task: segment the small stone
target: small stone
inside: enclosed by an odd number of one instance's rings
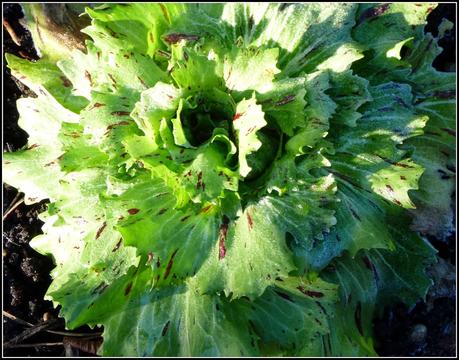
[[[43,321],[46,322],[52,319],[53,317],[53,315],[49,312],[45,312],[43,315]]]
[[[23,292],[21,287],[16,285],[17,284],[12,283],[10,286],[11,301],[11,305],[13,306],[17,306],[22,304],[23,300]]]
[[[37,300],[33,299],[35,300],[29,300],[28,305],[29,309],[29,313],[32,317],[33,316],[36,314],[38,306],[38,304]]]
[[[23,259],[20,265],[20,267],[24,275],[25,275],[29,278],[34,282],[38,282],[39,280],[39,275],[40,275],[37,269],[36,270],[36,265],[37,261],[32,258],[28,257]]]
[[[411,342],[412,341],[418,343],[422,342],[426,337],[427,335],[427,328],[425,325],[421,324],[418,324],[414,326],[410,335]]]

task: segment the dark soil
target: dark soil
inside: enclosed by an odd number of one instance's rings
[[[28,207],[22,203],[3,220],[3,311],[15,316],[34,325],[42,323],[46,318],[49,322],[58,318],[58,309],[54,309],[51,302],[42,300],[51,282],[50,273],[54,266],[51,259],[35,252],[29,245],[29,241],[35,236],[41,233],[42,222],[36,216],[46,209],[46,200]],[[16,107],[16,100],[21,97],[34,96],[33,92],[12,77],[4,59],[3,70],[4,101],[3,116],[3,151],[15,151],[27,144],[27,134],[17,125],[18,115]],[[3,4],[3,18],[11,25],[15,32],[21,39],[21,46],[16,45],[7,31],[3,27],[3,54],[6,52],[29,59],[38,59],[29,32],[25,31],[18,22],[19,18],[23,17],[22,10],[18,4]],[[63,346],[38,346],[18,348],[3,348],[3,355],[8,356],[44,356],[42,357],[73,355],[86,356],[91,354],[68,347],[66,351]],[[3,321],[3,343],[8,342],[29,328],[4,316]],[[63,336],[42,331],[20,343],[26,344],[49,343],[63,343]],[[4,184],[3,189],[3,215],[9,209],[12,204],[20,200],[16,189]],[[64,321],[60,318],[51,329],[65,331]],[[87,327],[78,329],[78,332],[95,333]]]
[[[456,254],[455,235],[444,242],[434,239],[429,239],[438,250],[441,260],[431,271],[433,277],[436,281],[425,302],[420,302],[410,311],[402,303],[386,309],[382,318],[375,320],[375,342],[377,352],[382,356],[454,356],[456,351],[455,340],[455,299],[455,258]],[[3,310],[19,318],[35,325],[43,322],[43,319],[58,319],[58,309],[54,309],[50,301],[44,301],[43,297],[51,281],[49,274],[53,267],[52,260],[35,252],[28,244],[33,237],[41,232],[42,223],[36,216],[45,209],[46,201],[30,206],[20,205],[3,221]],[[11,76],[4,60],[3,73],[4,84],[3,143],[4,151],[14,151],[27,144],[27,134],[17,126],[18,114],[16,108],[16,100],[22,96],[33,96],[32,92],[17,81]],[[3,15],[21,39],[21,46],[16,45],[4,27],[3,53],[7,52],[30,59],[37,59],[30,36],[17,22],[23,15],[19,4],[3,4]],[[87,356],[92,354],[74,348],[69,354],[69,347],[57,346],[40,346],[4,349],[4,356]],[[436,68],[443,71],[455,71],[455,30],[440,41],[440,45],[445,51],[433,62]],[[429,23],[425,30],[436,34],[438,25],[444,17],[455,23],[455,4],[441,4],[428,16]],[[3,335],[5,343],[22,333],[28,327],[3,316]],[[63,342],[63,336],[42,331],[22,342],[29,344]],[[4,184],[3,189],[3,213],[20,198],[15,198],[18,191]],[[64,331],[65,327],[62,320],[57,320],[52,329]],[[95,332],[85,327],[76,331],[88,333]]]
[[[437,249],[440,260],[430,271],[434,280],[434,286],[430,289],[426,302],[420,302],[412,309],[408,309],[404,304],[397,304],[390,308],[386,309],[381,319],[376,319],[374,323],[375,339],[375,346],[377,353],[381,356],[455,356],[456,350],[455,340],[456,336],[456,280],[455,276],[456,254],[456,237],[454,232],[445,242],[429,236],[428,240]],[[439,45],[443,48],[443,52],[435,59],[433,66],[439,71],[455,71],[456,57],[455,36],[456,32],[455,28],[439,41]],[[437,36],[437,29],[443,18],[447,19],[456,24],[456,5],[452,4],[440,4],[428,17],[428,23],[425,30]]]

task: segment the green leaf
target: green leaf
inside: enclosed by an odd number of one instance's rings
[[[300,349],[301,356],[306,356],[317,353],[306,348],[318,340],[321,341],[321,337],[329,333],[328,319],[334,316],[330,305],[337,301],[337,287],[318,278],[313,280],[292,277],[282,281],[277,281],[275,286],[267,289],[264,294],[254,301],[246,311],[249,312],[248,316],[257,332],[265,343],[279,343],[282,349],[295,353],[295,349]]]
[[[415,147],[413,158],[424,167],[425,171],[420,179],[419,190],[413,193],[414,201],[417,209],[413,213],[413,229],[440,238],[445,238],[450,234],[453,228],[453,217],[452,200],[455,188],[455,165],[454,161],[456,152],[456,128],[455,73],[439,72],[432,67],[432,62],[441,51],[438,45],[438,40],[427,34],[412,51],[409,56],[409,61],[413,63],[413,72],[410,79],[419,99],[416,105],[417,112],[429,117],[423,136],[408,140],[407,146]]]
[[[58,196],[59,182],[61,175],[60,167],[55,162],[57,154],[53,148],[44,146],[39,146],[32,149],[19,151],[12,153],[8,153],[4,154],[3,158],[4,182],[15,187],[20,191],[26,194],[24,202],[28,205],[48,198],[54,199]]]
[[[388,80],[399,81],[404,81],[410,72],[410,64],[400,57],[401,48],[414,39],[422,35],[426,16],[437,5],[430,3],[415,4],[411,3],[393,3],[391,4],[360,4],[357,15],[357,25],[353,31],[353,38],[370,50],[372,54],[357,62],[354,67],[359,75],[377,83],[387,82]]]
[[[183,178],[182,183],[185,188],[190,194],[191,199],[196,202],[210,201],[221,196],[224,189],[228,189],[236,192],[238,188],[238,178],[237,173],[232,171],[226,167],[224,163],[226,158],[225,152],[222,148],[219,143],[213,142],[200,151],[189,167],[185,168],[181,176]]]
[[[407,177],[407,169],[411,170],[410,175],[415,181],[422,171],[419,166],[400,161],[406,156],[406,151],[401,150],[396,146],[407,139],[421,134],[427,118],[416,113],[414,107],[410,105],[412,98],[408,86],[394,83],[388,83],[369,88],[373,101],[364,105],[359,109],[363,113],[362,117],[358,120],[356,128],[343,128],[332,136],[337,137],[336,144],[336,154],[330,157],[333,171],[353,179],[353,183],[367,190],[374,190],[397,205],[412,208],[413,206],[408,199],[407,190],[416,186],[415,182],[405,183],[402,177]],[[393,189],[397,189],[396,193]]]
[[[244,296],[254,298],[261,295],[267,286],[273,283],[276,277],[285,278],[294,267],[289,255],[289,251],[284,239],[284,232],[271,222],[273,215],[270,208],[261,203],[248,206],[237,220],[233,223],[220,225],[219,237],[207,259],[196,276],[196,281],[201,292],[209,293],[224,290],[228,297],[231,293],[233,298]]]
[[[308,75],[306,89],[306,101],[307,105],[304,112],[307,122],[303,129],[298,132],[285,144],[288,151],[294,154],[303,153],[302,147],[313,148],[322,138],[326,136],[329,125],[328,121],[335,110],[336,105],[325,92],[329,87],[329,77],[327,72],[318,72]]]
[[[456,120],[455,100],[449,97],[445,99],[440,94],[426,99],[417,105],[418,111],[429,116],[429,120],[422,136],[410,139],[407,145],[416,147],[412,158],[426,169],[420,179],[418,191],[412,193],[413,201],[417,209],[412,213],[414,217],[413,229],[426,234],[430,234],[440,238],[445,238],[453,229],[453,215],[452,200],[455,189],[455,164],[454,160],[456,152],[455,137]]]
[[[42,59],[34,63],[24,59],[19,58],[11,54],[6,54],[5,58],[13,75],[40,96],[51,96],[68,109],[77,113],[87,105],[87,100],[80,96],[75,96],[72,92],[72,84],[60,69],[53,63],[47,60]]]
[[[419,299],[424,298],[432,283],[425,273],[426,268],[435,262],[435,252],[432,246],[418,236],[408,230],[409,218],[401,213],[402,209],[391,206],[386,208],[390,216],[388,227],[395,243],[395,248],[386,250],[374,249],[361,251],[354,257],[347,254],[331,263],[322,273],[325,279],[339,285],[340,300],[336,308],[336,314],[331,331],[331,351],[330,355],[339,356],[343,354],[366,355],[375,355],[371,338],[373,330],[371,320],[375,314],[381,316],[385,305],[397,299],[413,306]]]
[[[403,160],[394,165],[382,169],[371,175],[369,180],[372,184],[373,191],[390,201],[395,202],[399,205],[405,208],[416,208],[408,196],[408,190],[414,189],[418,189],[418,180],[424,170],[421,166],[414,163],[411,161]],[[396,185],[395,188],[388,184],[389,183]]]
[[[282,131],[289,135],[293,135],[293,130],[299,127],[304,127],[306,121],[304,110],[306,103],[305,99],[306,89],[306,79],[302,77],[281,80],[273,83],[273,89],[263,94],[257,94],[257,98],[262,106],[262,108],[266,115],[269,124],[272,118]]]
[[[157,145],[160,145],[160,138],[159,134],[160,122],[162,118],[171,118],[177,109],[178,109],[182,92],[178,89],[171,85],[160,82],[158,82],[153,87],[146,90],[141,93],[140,100],[135,105],[134,109],[131,114],[139,128],[144,132],[147,137],[153,138]]]
[[[123,48],[116,52],[111,51],[105,52],[92,42],[88,42],[86,46],[87,48],[87,54],[77,50],[73,51],[71,58],[61,60],[57,64],[73,85],[75,94],[79,95],[91,100],[91,91],[118,92],[140,92],[153,86],[157,82],[166,80],[167,76],[159,67],[155,61],[140,54]]]
[[[198,294],[194,285],[191,281],[184,285],[160,289],[148,289],[148,280],[151,276],[151,272],[147,269],[136,273],[131,271],[126,277],[121,279],[111,294],[106,294],[105,299],[101,300],[98,317],[106,330],[103,347],[100,351],[102,355],[107,356],[122,353],[127,355],[158,356],[163,356],[172,354],[178,356],[249,356],[257,354],[256,337],[245,318],[233,310],[233,306],[225,298]],[[120,304],[121,308],[118,313],[110,313],[103,309],[103,303],[110,301]],[[129,342],[123,341],[128,337],[136,340]]]
[[[248,100],[243,100],[237,104],[236,111],[233,120],[233,125],[237,138],[237,144],[239,151],[239,172],[242,177],[246,177],[249,173],[251,169],[247,162],[247,156],[252,153],[258,150],[262,145],[256,134],[258,130],[262,128],[267,124],[264,118],[264,114],[260,105],[257,105],[255,96],[252,96],[252,98]]]
[[[93,39],[96,46],[106,52],[110,51],[114,49],[119,50],[131,51],[152,57],[156,50],[166,48],[161,40],[161,35],[168,27],[172,19],[182,15],[186,6],[185,4],[142,4],[135,3],[131,4],[104,4],[94,9],[86,8],[86,11],[92,19],[92,25],[84,29],[83,32],[89,35]]]
[[[227,89],[239,94],[247,90],[256,91],[263,94],[273,89],[273,82],[274,76],[280,72],[276,65],[279,52],[277,48],[265,50],[261,50],[256,48],[249,48],[243,49],[234,48],[225,55],[223,71]]]
[[[58,159],[62,170],[66,172],[84,170],[85,168],[100,167],[105,167],[108,160],[108,156],[99,150],[98,147],[90,144],[91,136],[89,135],[84,135],[82,126],[78,124],[67,123],[63,123],[61,127],[61,131],[59,135],[62,145],[62,150],[65,151]]]
[[[331,122],[336,126],[343,124],[353,127],[357,126],[355,122],[363,116],[359,111],[359,108],[364,104],[372,100],[372,98],[368,89],[368,81],[360,76],[353,75],[352,71],[348,71],[338,74],[333,74],[330,78],[331,85],[328,93],[336,104],[337,108],[332,117]]]
[[[80,14],[84,13],[84,5],[80,4],[67,4],[25,3],[21,6],[24,11],[27,29],[31,32],[34,44],[40,58],[53,62],[69,56],[74,49],[84,50],[84,36],[80,33],[81,29],[89,24],[89,19],[85,16],[80,17]]]
[[[185,42],[183,41],[178,44],[172,46],[172,58],[170,64],[171,72],[171,76],[179,87],[191,91],[201,91],[204,89],[216,89],[214,88],[224,89],[224,83],[220,64],[219,64],[207,54],[203,55],[185,47]]]

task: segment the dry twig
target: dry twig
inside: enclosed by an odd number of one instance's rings
[[[3,216],[3,222],[7,217],[12,211],[13,211],[20,205],[24,202],[24,198],[21,199],[11,206],[10,207],[5,213]]]
[[[23,348],[30,347],[49,346],[63,346],[63,342],[56,342],[54,343],[44,343],[26,344],[18,344],[10,345],[9,348]]]
[[[58,335],[60,335],[68,337],[85,337],[88,339],[99,337],[103,334],[101,333],[80,333],[74,332],[60,331],[54,330],[44,329],[46,332]],[[30,327],[36,326],[15,316],[5,311],[3,311],[3,315],[11,320],[15,321],[20,324]]]
[[[4,348],[9,348],[13,347],[19,343],[20,342],[36,334],[41,331],[45,330],[47,328],[58,325],[59,319],[53,319],[53,320],[35,325],[23,331],[23,332],[12,339],[3,344]]]
[[[11,37],[11,38],[16,45],[21,46],[21,40],[17,35],[12,27],[6,19],[3,19],[3,25]]]

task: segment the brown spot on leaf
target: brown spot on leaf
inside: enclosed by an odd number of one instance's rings
[[[166,21],[170,24],[171,22],[167,9],[164,5],[160,3],[159,5],[163,14],[164,17]]]
[[[39,147],[39,145],[37,144],[33,144],[31,145],[26,149],[29,150]]]
[[[445,156],[448,158],[449,158],[450,154],[448,152],[441,150],[440,152]]]
[[[126,111],[115,111],[111,112],[111,115],[120,116],[129,116],[130,114],[130,112]],[[125,123],[118,123],[118,125],[126,125],[130,124],[127,122],[123,122]],[[111,124],[110,126],[112,126]]]
[[[254,126],[252,127],[251,127],[247,130],[246,135],[247,137],[252,131],[253,133],[253,129],[254,131],[256,127]]]
[[[112,252],[116,252],[120,247],[122,243],[122,238],[120,238],[118,242],[113,249]]]
[[[168,330],[170,323],[170,319],[165,325],[162,331],[161,336],[165,336]]]
[[[225,242],[227,236],[228,224],[224,224],[226,223],[222,224],[221,223],[219,234],[219,260],[221,260],[225,257],[226,253]]]
[[[97,103],[94,103],[92,107],[91,108],[91,109],[96,108],[102,107],[107,105],[105,104],[104,104],[96,102]]]
[[[233,121],[235,121],[240,118],[240,117],[244,115],[244,113],[236,113],[233,118]]]
[[[446,180],[451,178],[452,177],[448,175],[444,170],[440,169],[436,170],[441,174],[441,179]]]
[[[173,260],[178,250],[177,248],[173,253],[166,267],[166,269],[164,275],[164,279],[166,279],[169,275],[173,264]]]
[[[131,215],[137,214],[140,210],[136,208],[130,208],[132,209],[128,209],[128,213]]]
[[[359,19],[358,24],[358,25],[364,21],[368,19],[373,19],[385,13],[389,8],[390,4],[381,4],[368,9],[362,13]]]
[[[202,180],[202,172],[201,170],[198,174],[198,178],[196,186],[196,189],[202,188],[202,190],[204,190]]]
[[[406,180],[406,177],[402,175],[403,176],[400,176],[401,181],[402,180]]]
[[[65,87],[71,87],[72,85],[70,81],[64,76],[60,76],[61,81],[62,80],[64,88]]]
[[[112,74],[107,74],[111,80],[113,84],[114,87],[117,88],[117,83],[115,79]]]
[[[103,292],[109,285],[104,282],[101,282],[92,292],[92,294],[97,294],[95,293],[102,294]]]
[[[163,208],[161,209],[160,209],[157,215],[161,215],[165,213],[168,209],[167,208]]]
[[[410,107],[404,102],[402,98],[398,97],[395,97],[395,101],[400,105],[406,108]]]
[[[211,207],[212,209],[212,205],[209,205],[205,207],[199,212],[203,213],[206,213]]]
[[[362,258],[365,265],[368,269],[372,271],[375,281],[378,281],[379,277],[376,269],[374,265],[367,256],[365,256]]]
[[[246,216],[247,214],[248,228],[250,230],[254,229],[253,228],[253,221],[251,217],[251,216],[247,210]]]
[[[316,298],[320,298],[324,296],[324,294],[320,292],[306,289],[302,286],[298,286],[297,289],[307,296]]]
[[[168,52],[161,50],[157,50],[157,53],[161,56],[165,57],[169,59],[171,56]]]
[[[129,282],[129,283],[125,289],[124,294],[126,297],[129,294],[132,288],[132,282]]]
[[[361,321],[361,305],[360,300],[357,304],[355,311],[355,321],[359,332],[362,336],[364,335],[363,332]]]
[[[454,137],[456,136],[456,132],[454,130],[447,128],[442,128],[440,129],[446,132],[450,135]]]
[[[98,239],[103,231],[106,227],[107,225],[105,221],[100,228],[98,230],[96,234],[96,239]]]
[[[89,81],[91,86],[93,86],[92,79],[91,75],[90,74],[86,69],[85,72],[85,78]]]
[[[288,95],[279,101],[274,104],[277,106],[281,106],[291,102],[295,100],[295,95]]]
[[[452,99],[456,97],[456,94],[455,90],[450,90],[448,91],[438,91],[434,93],[434,97],[435,96],[439,98],[446,99]]]
[[[195,35],[180,33],[173,33],[165,36],[164,35],[164,40],[168,43],[170,44],[174,44],[182,40],[191,41],[197,41],[199,38],[199,36]]]
[[[138,79],[144,87],[148,87],[144,81],[143,79],[138,76],[137,77]]]
[[[394,191],[392,187],[390,185],[386,184],[386,188],[391,192],[395,192]]]
[[[350,207],[349,206],[349,211],[350,209],[352,216],[353,214],[353,217],[360,221],[361,221],[361,219],[354,209]]]
[[[293,299],[288,295],[280,291],[276,290],[274,290],[275,293],[284,299],[290,302],[294,303]]]

